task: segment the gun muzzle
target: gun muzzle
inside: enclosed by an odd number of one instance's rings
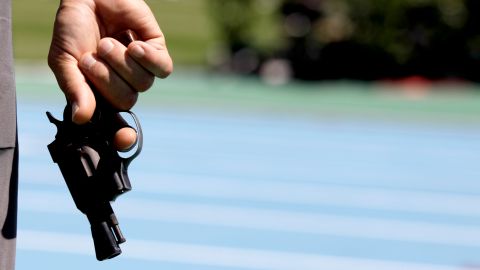
[[[105,203],[99,207],[97,206],[94,211],[87,211],[87,216],[90,222],[93,241],[95,246],[96,258],[100,261],[112,258],[121,254],[120,244],[126,241],[120,229],[118,221],[109,203]]]
[[[91,229],[96,255],[97,260],[101,261],[115,257],[121,254],[121,250],[118,244],[115,236],[112,232],[111,228],[107,222],[100,222],[102,223],[92,224]]]

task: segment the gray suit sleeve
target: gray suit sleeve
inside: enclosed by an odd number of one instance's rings
[[[16,230],[17,210],[18,170],[18,151],[16,135],[16,105],[12,45],[11,24],[11,4],[10,0],[0,0],[0,269],[5,270],[13,270],[15,263]]]
[[[14,74],[12,41],[11,26],[11,4],[10,0],[0,0],[0,148],[11,147],[15,147],[16,135],[16,110],[15,89]]]

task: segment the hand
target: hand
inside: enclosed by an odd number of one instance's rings
[[[143,0],[62,0],[56,17],[48,60],[50,67],[54,73],[59,84],[67,99],[72,105],[72,119],[75,123],[80,124],[88,122],[92,116],[95,109],[95,98],[90,83],[110,103],[119,110],[129,110],[136,102],[139,92],[145,91],[152,86],[155,77],[165,78],[173,71],[173,64],[166,47],[165,39],[150,9]],[[133,30],[138,36],[139,40],[131,43],[126,47],[111,37],[128,29]],[[117,134],[115,140],[124,144],[133,143],[135,138],[133,131],[120,130]]]

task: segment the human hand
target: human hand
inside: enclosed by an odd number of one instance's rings
[[[48,60],[50,66],[56,77],[60,87],[65,94],[68,101],[72,106],[72,120],[79,125],[88,122],[92,116],[96,105],[93,91],[97,91],[102,96],[113,106],[120,110],[129,110],[137,101],[138,93],[146,90],[152,86],[155,77],[165,78],[173,71],[173,64],[167,50],[164,37],[150,9],[143,0],[62,0],[56,17]],[[116,133],[115,140],[117,147],[121,149],[135,141],[135,133],[130,129],[123,129]],[[111,37],[128,29],[133,30],[138,36],[139,40],[133,42],[126,47]]]

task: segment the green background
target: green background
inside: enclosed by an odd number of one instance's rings
[[[162,28],[163,31],[167,38],[170,52],[177,65],[201,65],[205,63],[205,55],[208,48],[214,41],[214,34],[208,16],[206,0],[178,1],[152,0],[147,2],[153,11]],[[50,42],[54,18],[59,1],[45,0],[13,0],[13,33],[15,52],[15,58],[18,60],[35,60],[46,61]]]

